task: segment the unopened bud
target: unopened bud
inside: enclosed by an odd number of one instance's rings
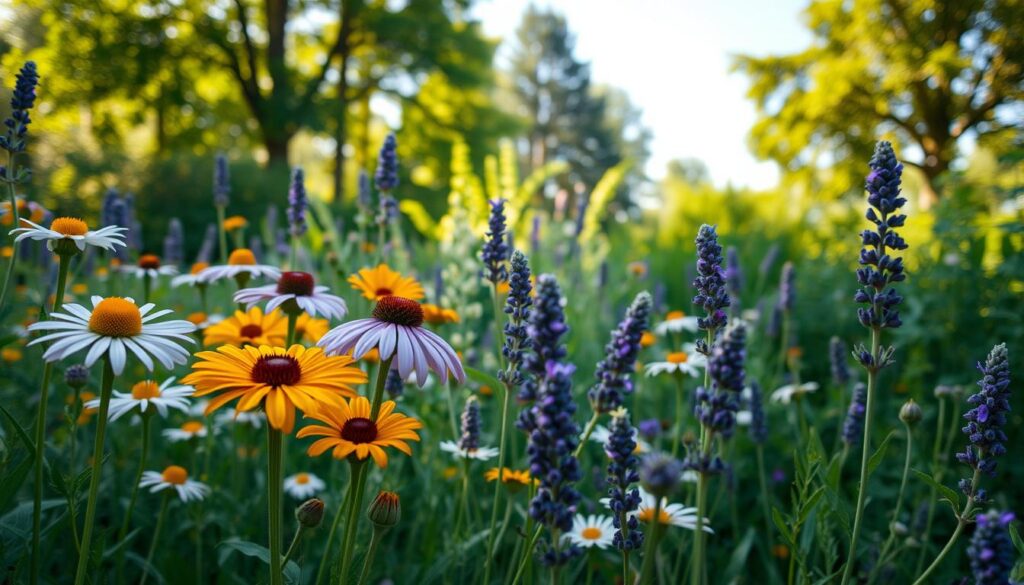
[[[911,427],[917,424],[923,417],[923,411],[912,398],[901,407],[899,415],[901,421]]]
[[[390,528],[396,525],[400,521],[401,515],[400,499],[397,493],[384,490],[381,490],[370,505],[367,513],[370,520],[376,528]]]
[[[311,498],[300,505],[295,511],[295,516],[300,525],[306,528],[316,528],[321,524],[324,513],[324,502],[317,498]]]

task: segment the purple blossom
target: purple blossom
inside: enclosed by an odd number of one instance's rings
[[[724,309],[730,305],[730,300],[725,283],[725,274],[722,268],[722,249],[714,226],[705,224],[700,227],[695,241],[697,250],[697,275],[693,283],[697,293],[693,298],[693,304],[704,309],[706,315],[698,320],[698,328],[711,332],[713,338],[715,333],[726,325],[727,317]],[[702,339],[697,341],[697,350],[706,355],[711,351],[706,341]]]
[[[637,295],[617,329],[612,332],[611,339],[605,347],[605,358],[598,363],[595,375],[598,381],[588,392],[588,399],[593,410],[598,413],[609,412],[621,406],[625,395],[633,393],[633,385],[629,374],[635,370],[635,364],[640,348],[640,341],[643,334],[648,328],[652,301],[648,293],[642,292]]]
[[[1010,583],[1010,574],[1014,564],[1015,553],[1013,544],[1009,535],[1008,527],[1014,519],[1014,513],[992,510],[984,514],[979,514],[976,518],[977,525],[967,550],[975,585],[1006,585]]]
[[[304,181],[304,173],[301,167],[296,167],[293,171],[288,197],[289,206],[287,212],[291,236],[298,237],[306,233],[307,227],[305,216],[306,210],[308,204]]]
[[[230,182],[228,161],[225,155],[221,153],[216,156],[214,168],[213,191],[214,204],[218,207],[224,208],[228,206],[230,199]]]
[[[499,373],[499,378],[511,388],[518,388],[524,381],[522,369],[525,352],[533,346],[528,331],[528,324],[530,320],[532,301],[530,294],[532,290],[528,260],[522,252],[515,250],[511,256],[510,264],[509,291],[504,309],[507,319],[504,328],[504,343],[502,351],[507,363],[506,369]]]
[[[34,105],[39,77],[35,62],[27,61],[22,67],[16,77],[15,85],[10,103],[11,113],[4,123],[7,129],[6,135],[0,135],[0,147],[13,154],[24,152],[26,147],[25,140],[28,125],[32,122],[29,111]],[[22,177],[8,177],[15,181],[27,180],[27,174]]]
[[[846,417],[843,424],[841,436],[843,442],[849,446],[853,446],[860,441],[863,435],[863,428],[866,409],[866,385],[862,383],[858,383],[854,385],[851,402],[848,408]]]
[[[458,445],[461,450],[467,452],[478,450],[481,430],[480,409],[479,402],[475,396],[470,396],[466,401],[461,417],[461,434]]]
[[[485,278],[495,286],[508,280],[508,273],[506,265],[509,255],[510,249],[505,239],[506,228],[505,205],[505,199],[490,200],[490,210],[488,236],[484,243],[481,254],[481,258],[485,268]]]
[[[632,512],[638,509],[641,500],[638,489],[633,486],[639,481],[638,465],[639,461],[635,454],[636,447],[635,432],[629,421],[628,413],[623,409],[612,412],[609,434],[604,450],[610,461],[608,466],[606,483],[608,487],[609,507],[613,513],[613,523],[616,529],[613,544],[620,550],[637,550],[643,545],[643,534],[640,529],[638,520]]]
[[[983,377],[978,383],[980,390],[968,398],[968,404],[974,407],[964,414],[964,419],[968,421],[962,430],[968,437],[969,442],[964,451],[955,455],[959,461],[970,466],[979,472],[994,476],[996,471],[996,458],[1006,452],[1005,443],[1008,439],[1003,429],[1007,421],[1007,415],[1010,411],[1010,374],[1007,348],[1005,344],[999,344],[992,349],[984,364],[979,363],[978,368],[982,373]],[[965,479],[960,482],[961,489],[969,496],[973,496],[976,501],[982,502],[986,500],[984,490],[977,489],[971,480]]]
[[[386,138],[379,152],[377,168],[375,174],[375,181],[377,189],[382,192],[390,192],[398,186],[398,173],[397,144],[395,135],[391,133]]]

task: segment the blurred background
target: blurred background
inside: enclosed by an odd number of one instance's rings
[[[781,258],[795,260],[802,285],[800,337],[808,344],[860,334],[850,300],[863,212],[863,179],[875,140],[891,140],[906,165],[910,280],[903,338],[908,348],[902,376],[911,389],[941,381],[966,382],[992,342],[1023,340],[1024,244],[1024,3],[1017,0],[804,0],[656,1],[278,0],[7,0],[0,3],[0,48],[5,90],[24,59],[36,60],[42,77],[27,161],[35,175],[25,194],[50,208],[96,220],[108,189],[135,195],[134,239],[142,249],[159,251],[172,214],[183,222],[188,260],[199,249],[210,218],[214,154],[227,153],[232,168],[232,212],[255,220],[286,198],[289,167],[303,166],[311,194],[325,202],[342,224],[354,213],[359,171],[374,171],[378,147],[391,130],[399,139],[403,228],[412,244],[437,238],[451,191],[494,179],[495,158],[528,182],[531,211],[572,232],[586,212],[596,223],[582,249],[596,275],[598,264],[623,272],[629,262],[642,262],[648,287],[662,286],[670,305],[689,307],[692,238],[701,222],[716,223],[726,243],[737,248],[754,299],[776,285]]]

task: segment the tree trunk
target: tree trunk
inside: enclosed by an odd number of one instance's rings
[[[340,59],[338,89],[335,114],[336,118],[334,179],[333,200],[339,211],[344,202],[345,165],[345,145],[347,141],[348,79],[349,58],[351,49],[349,40],[352,32],[352,22],[355,16],[354,3],[349,0],[343,0],[340,7],[339,54]]]

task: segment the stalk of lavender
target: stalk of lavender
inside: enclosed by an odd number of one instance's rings
[[[355,220],[359,230],[359,245],[360,251],[367,240],[367,229],[373,217],[372,206],[372,198],[370,177],[366,170],[361,168],[359,171],[357,182],[357,193],[356,202],[358,210]]]
[[[1014,582],[1011,578],[1011,573],[1014,563],[1014,546],[1007,529],[1014,518],[1013,512],[1000,512],[996,510],[991,510],[985,514],[981,514],[976,517],[977,527],[967,549],[971,569],[976,585],[1003,585]]]
[[[486,239],[482,248],[481,257],[485,270],[484,276],[495,288],[500,283],[508,282],[508,273],[506,265],[510,249],[505,239],[506,233],[505,199],[498,199],[489,201],[490,208],[489,225]]]
[[[796,291],[796,285],[795,281],[796,275],[793,263],[788,261],[782,265],[777,306],[781,317],[780,360],[780,369],[784,372],[787,368],[787,357],[788,351],[792,344],[791,315],[795,301]],[[799,384],[799,380],[794,380],[794,384]]]
[[[638,581],[639,585],[658,582],[653,575],[657,552],[657,547],[665,527],[660,520],[662,501],[675,492],[678,487],[683,471],[683,466],[675,458],[663,453],[654,453],[644,457],[639,474],[641,484],[655,498],[655,507],[650,523],[650,531],[646,538],[647,544]]]
[[[869,166],[871,170],[866,179],[869,206],[865,216],[874,225],[874,229],[864,230],[861,235],[863,247],[860,254],[857,278],[860,286],[854,297],[855,302],[867,305],[858,309],[859,322],[871,331],[871,346],[869,350],[862,345],[855,348],[855,354],[867,373],[867,383],[860,477],[852,537],[841,584],[846,585],[850,582],[857,555],[857,548],[866,499],[870,447],[873,398],[881,369],[891,364],[894,348],[881,346],[881,330],[901,326],[898,310],[902,298],[891,285],[905,279],[902,258],[890,256],[889,251],[904,251],[908,245],[894,229],[904,226],[906,216],[898,212],[907,200],[899,195],[903,166],[897,159],[889,142],[881,141],[877,145]]]
[[[633,393],[633,384],[629,374],[634,371],[642,334],[648,329],[652,303],[650,293],[642,292],[636,296],[619,325],[611,334],[611,338],[605,347],[605,357],[597,364],[595,385],[588,390],[588,398],[593,414],[586,426],[576,453],[577,457],[593,431],[602,413],[610,412],[622,406],[625,395]]]
[[[727,319],[724,309],[731,304],[726,288],[724,272],[722,268],[722,249],[714,226],[704,224],[699,229],[695,241],[697,252],[697,275],[693,283],[697,293],[693,299],[693,304],[705,309],[705,316],[698,318],[698,328],[705,332],[705,338],[696,340],[696,350],[706,356],[710,356],[718,331],[725,326]],[[698,522],[695,533],[693,556],[691,563],[693,570],[691,577],[693,585],[700,585],[703,577],[703,533],[701,524],[705,508],[698,505]],[[711,431],[702,424],[701,429],[701,439],[696,448],[703,452],[698,467],[703,467],[706,454],[710,453]],[[700,475],[698,482],[698,503],[700,504],[699,494],[707,490],[707,475],[699,471]],[[705,368],[704,388],[710,388],[710,370]],[[677,412],[676,429],[682,426],[682,412]]]
[[[854,384],[852,398],[842,428],[841,439],[844,445],[844,453],[853,447],[862,437],[864,428],[863,426],[866,410],[866,400],[867,388],[865,384],[861,383]]]
[[[385,245],[387,241],[387,223],[391,218],[391,208],[396,207],[391,192],[399,185],[398,172],[397,143],[395,135],[391,132],[386,138],[379,152],[378,163],[374,177],[376,187],[380,193],[379,198],[380,211],[377,217],[378,231],[378,251],[382,260],[385,258]]]
[[[179,265],[184,262],[184,239],[182,223],[178,218],[172,218],[169,222],[167,235],[165,237],[163,243],[163,260],[166,264]]]
[[[963,479],[958,483],[961,490],[967,497],[963,509],[956,514],[958,521],[957,526],[946,545],[931,564],[916,581],[915,585],[925,583],[952,548],[965,527],[974,520],[972,514],[976,505],[988,502],[987,491],[979,487],[982,474],[996,476],[996,458],[1006,452],[1005,443],[1008,439],[1003,429],[1007,421],[1007,415],[1010,411],[1010,375],[1007,349],[1005,344],[999,344],[992,349],[984,364],[977,364],[984,377],[977,383],[981,389],[966,400],[973,408],[963,415],[968,422],[962,429],[967,436],[969,443],[962,452],[955,454],[958,460],[972,468],[974,472],[971,479]]]
[[[726,257],[725,278],[727,287],[727,291],[731,299],[730,308],[730,317],[737,317],[741,311],[740,295],[743,285],[744,280],[742,270],[739,261],[738,253],[735,247],[731,246],[726,251]]]
[[[404,381],[396,368],[390,368],[385,383],[385,390],[391,400],[396,400],[402,396],[404,391]]]
[[[213,199],[217,214],[220,251],[220,264],[226,264],[228,254],[226,232],[223,226],[226,214],[226,209],[230,201],[230,182],[228,161],[224,153],[218,153],[215,159],[213,185]]]
[[[737,321],[729,326],[711,351],[706,370],[712,382],[710,386],[698,388],[696,395],[699,403],[695,408],[695,413],[701,424],[702,436],[701,441],[694,451],[687,452],[685,467],[698,472],[697,517],[693,550],[691,584],[698,585],[704,580],[704,548],[703,525],[707,503],[708,481],[711,475],[723,472],[726,466],[719,456],[711,457],[712,445],[716,434],[726,436],[732,433],[735,426],[735,415],[739,408],[739,402],[745,379],[746,328],[742,321]]]
[[[297,256],[299,245],[299,238],[305,234],[308,229],[305,216],[308,203],[304,182],[304,173],[301,167],[296,167],[293,171],[289,188],[287,216],[289,225],[289,232],[291,236],[290,259],[290,265],[293,270],[297,269]]]
[[[533,308],[530,312],[527,330],[530,340],[530,352],[523,353],[521,370],[526,373],[519,387],[518,401],[525,404],[516,423],[517,427],[529,434],[535,426],[532,409],[528,406],[537,400],[539,383],[545,376],[547,371],[546,364],[550,361],[562,361],[567,356],[567,350],[560,338],[569,331],[564,314],[561,289],[555,276],[548,274],[542,274],[536,280],[536,296],[533,300]]]
[[[464,452],[469,453],[476,451],[479,447],[481,427],[479,402],[475,396],[471,395],[466,401],[461,416],[461,435],[457,443],[458,447]],[[460,501],[455,526],[455,534],[460,535],[462,526],[463,518],[467,516],[469,483],[469,458],[463,458],[464,467],[462,487],[460,495]]]
[[[17,75],[11,101],[11,114],[4,122],[7,129],[6,134],[0,135],[0,147],[7,151],[7,166],[0,166],[0,180],[7,184],[14,229],[21,226],[15,185],[28,182],[31,176],[31,169],[17,167],[17,155],[26,151],[26,139],[28,126],[31,122],[29,111],[34,105],[39,77],[34,61],[27,61]],[[17,259],[17,246],[14,246],[9,260],[2,290],[0,290],[0,308],[4,303]],[[32,572],[33,584],[38,577],[36,569]]]
[[[528,331],[528,324],[531,318],[531,307],[533,303],[531,297],[532,285],[530,281],[530,269],[527,257],[520,250],[514,250],[511,255],[508,281],[509,290],[504,309],[507,319],[504,326],[502,354],[506,365],[498,374],[499,380],[503,383],[504,389],[499,434],[498,479],[495,483],[495,488],[489,529],[484,583],[489,583],[494,547],[499,540],[495,532],[506,458],[509,413],[512,393],[523,384],[524,378],[522,370],[526,353],[532,346],[532,340]]]
[[[641,500],[638,489],[633,486],[639,481],[638,465],[639,461],[635,454],[637,444],[635,438],[636,433],[629,420],[628,412],[621,407],[611,411],[611,422],[609,428],[609,436],[604,448],[610,461],[607,470],[607,480],[609,500],[609,507],[613,513],[613,523],[616,530],[613,539],[613,545],[622,552],[623,564],[623,583],[631,583],[629,560],[631,551],[639,549],[643,545],[644,535],[640,529],[638,519],[631,513],[638,509]]]

